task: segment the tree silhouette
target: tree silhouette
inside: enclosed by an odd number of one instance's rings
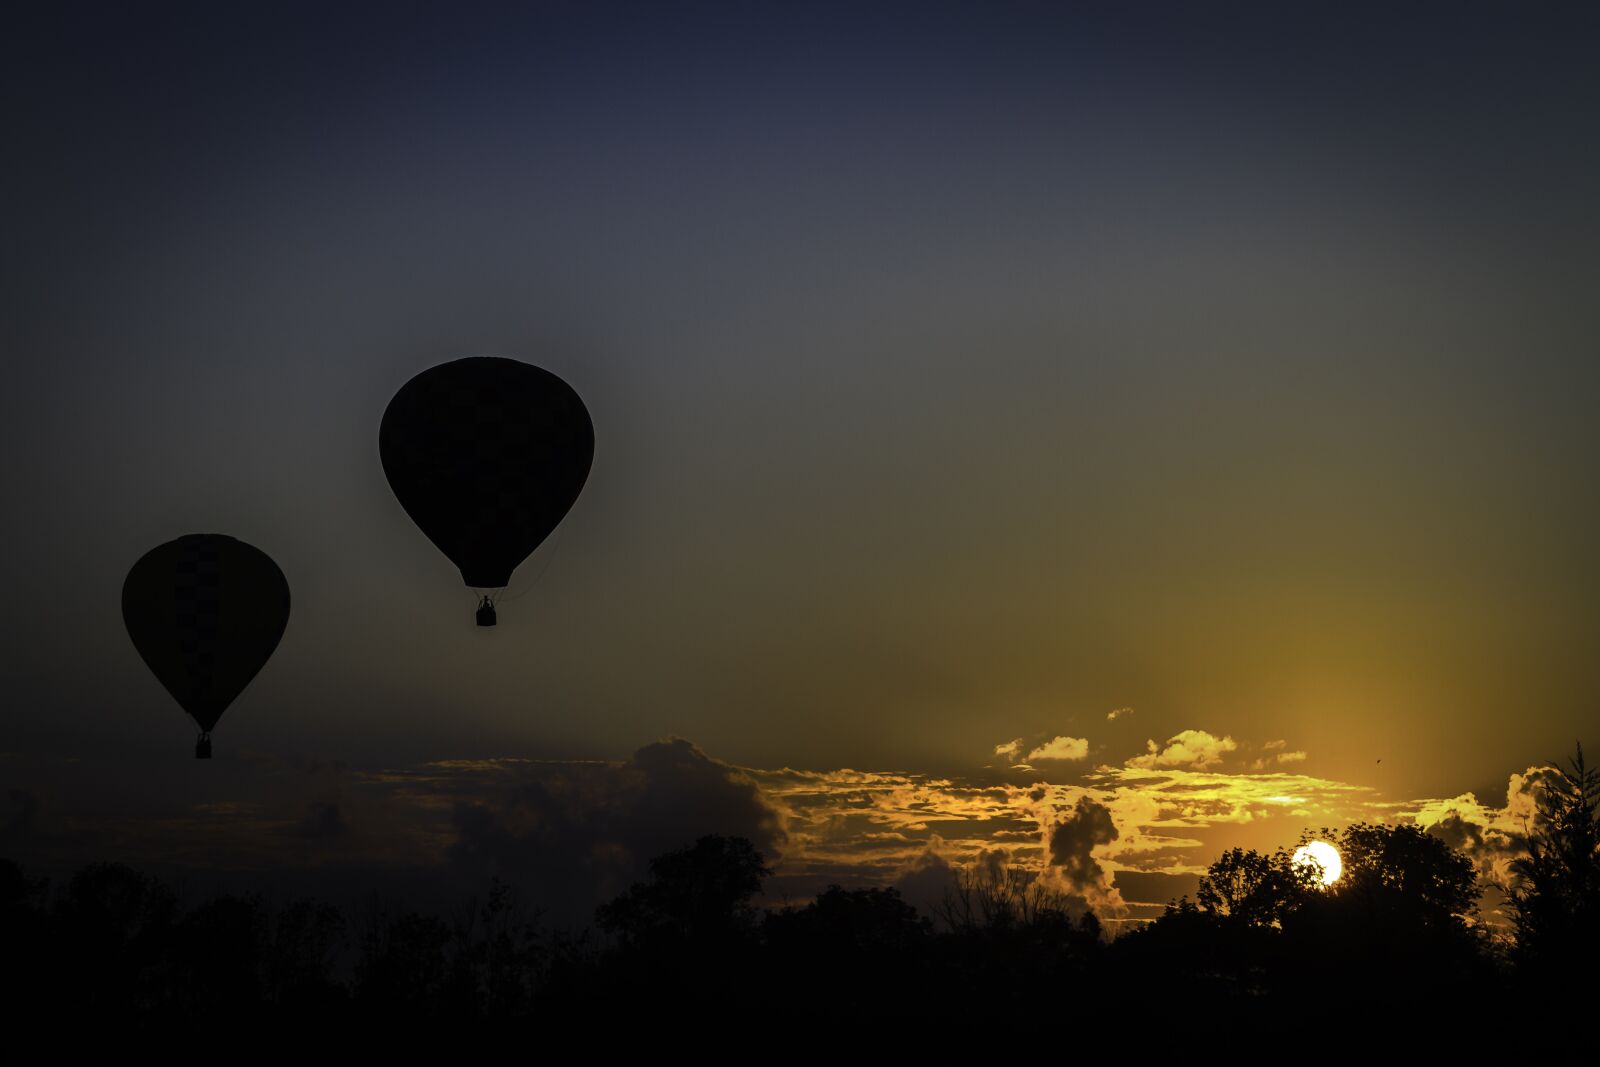
[[[892,888],[870,888],[846,890],[834,883],[804,908],[787,908],[769,913],[763,926],[767,943],[786,952],[839,960],[845,958],[884,958],[909,951],[930,936],[933,926]]]
[[[760,947],[758,914],[752,903],[770,872],[762,855],[748,839],[713,835],[699,838],[693,845],[653,858],[648,879],[596,910],[596,923],[613,938],[612,948],[600,958],[599,991],[602,1000],[620,1001],[664,1024],[687,1013],[750,1006],[757,987],[749,980]]]
[[[379,899],[369,902],[358,936],[359,953],[354,965],[351,994],[357,1008],[369,1015],[381,1016],[402,1013],[414,1020],[502,1020],[527,1017],[557,979],[574,989],[585,985],[582,967],[573,967],[588,942],[545,934],[535,919],[526,918],[511,886],[495,878],[483,900],[473,896],[447,915],[430,915],[412,911],[393,912]]]
[[[1194,903],[1186,898],[1170,905],[1159,920],[1118,946],[1131,958],[1178,973],[1198,1000],[1220,1010],[1246,1011],[1251,1000],[1267,995],[1291,1004],[1346,999],[1354,989],[1370,1000],[1395,1004],[1455,994],[1474,984],[1484,988],[1491,978],[1487,949],[1472,922],[1478,893],[1471,861],[1416,826],[1358,823],[1338,832],[1327,828],[1302,833],[1299,844],[1322,840],[1339,849],[1344,871],[1338,880],[1324,887],[1314,865],[1294,863],[1292,854],[1281,848],[1269,856],[1240,849],[1225,851],[1201,879]]]
[[[1295,863],[1284,848],[1269,854],[1235,847],[1223,853],[1199,880],[1194,903],[1185,898],[1169,904],[1163,916],[1129,943],[1127,950],[1144,958],[1160,958],[1167,967],[1176,966],[1214,1002],[1262,994],[1283,961],[1282,927],[1315,893],[1313,872]]]
[[[658,856],[650,862],[650,880],[634,884],[626,893],[596,910],[598,925],[630,947],[680,939],[706,945],[742,938],[753,926],[754,915],[750,905],[771,870],[749,839],[712,835],[699,838],[694,845]]]
[[[1326,887],[1288,853],[1229,849],[1212,862],[1195,891],[1144,928],[1107,941],[1083,900],[997,852],[957,869],[937,927],[890,888],[830,886],[802,906],[763,911],[756,903],[770,868],[750,840],[712,835],[652,860],[648,875],[595,913],[604,938],[543,932],[523,916],[510,886],[495,882],[487,893],[441,915],[375,906],[354,928],[330,905],[301,900],[275,908],[259,897],[218,895],[186,908],[161,882],[118,864],[87,867],[56,888],[0,860],[0,911],[6,1003],[19,1018],[44,1019],[70,1012],[122,1023],[236,1027],[241,1022],[320,1026],[346,1016],[409,1028],[531,1020],[677,1027],[687,1018],[717,1018],[733,1025],[770,1019],[774,1005],[802,1005],[813,1022],[872,1024],[925,1012],[934,997],[973,1014],[1128,1021],[1149,1010],[1149,1001],[1127,995],[1159,976],[1162,995],[1223,1024],[1298,1025],[1314,1009],[1409,1010],[1430,1006],[1448,1019],[1461,1005],[1523,991],[1530,1010],[1585,996],[1593,949],[1600,780],[1580,752],[1539,797],[1540,813],[1514,898],[1522,941],[1515,969],[1503,967],[1476,922],[1472,863],[1436,837],[1412,825],[1362,824],[1300,836],[1330,842],[1342,852],[1343,876]]]
[[[31,1010],[37,1001],[47,996],[50,975],[41,972],[41,965],[53,947],[45,901],[46,887],[42,881],[30,878],[20,865],[10,860],[0,860],[0,945],[6,946],[0,956],[0,1002],[20,1014]]]
[[[1359,899],[1370,914],[1383,914],[1392,923],[1409,923],[1432,929],[1454,929],[1462,927],[1472,915],[1481,892],[1471,861],[1439,838],[1414,825],[1356,823],[1335,834],[1325,830],[1301,835],[1302,845],[1316,839],[1335,842],[1343,865],[1340,879],[1329,888],[1334,899]]]
[[[1512,864],[1514,881],[1508,894],[1517,934],[1516,955],[1524,971],[1542,972],[1550,985],[1559,986],[1580,975],[1587,981],[1600,949],[1600,770],[1587,766],[1580,742],[1566,767],[1551,763],[1551,774],[1543,779],[1537,793],[1537,817],[1529,833],[1527,855]]]
[[[174,929],[180,917],[177,897],[164,885],[123,864],[96,864],[77,871],[53,905],[51,916],[53,954],[48,963],[51,984],[76,998],[86,1010],[98,1010],[110,1016],[149,1008],[169,998]]]
[[[1337,882],[1310,893],[1285,917],[1280,980],[1301,996],[1332,997],[1354,987],[1376,1001],[1391,1003],[1447,1003],[1453,998],[1479,993],[1495,984],[1493,963],[1475,913],[1480,890],[1471,861],[1439,838],[1414,825],[1357,823],[1336,832],[1326,828],[1301,835],[1301,843],[1320,840],[1334,844],[1341,856],[1342,872]]]
[[[263,992],[268,1002],[298,1011],[319,1011],[334,1007],[344,1001],[344,990],[336,980],[335,971],[339,950],[345,931],[345,922],[340,910],[328,904],[310,900],[295,900],[270,918],[264,951]]]
[[[1051,1011],[1050,999],[1067,986],[1082,986],[1092,962],[1104,951],[1101,926],[1083,898],[1060,890],[1027,869],[1012,864],[1004,853],[986,853],[973,863],[958,868],[935,910],[944,930],[933,948],[940,985],[958,1002],[981,1004],[993,1001],[998,990],[1007,990],[1006,1011]]]
[[[916,1011],[931,961],[929,951],[934,935],[932,924],[901,898],[894,888],[845,889],[833,884],[804,907],[788,907],[768,913],[763,924],[762,969],[784,1000],[815,1005],[814,1013],[836,1023],[869,1024],[892,1011]],[[818,996],[819,991],[831,991],[832,995]]]
[[[956,869],[940,900],[934,907],[935,913],[948,930],[964,936],[996,935],[1015,930],[1031,930],[1042,927],[1058,928],[1065,918],[1076,915],[1094,925],[1094,934],[1099,935],[1098,924],[1083,899],[1051,886],[1039,879],[1035,873],[1004,861],[1004,853],[987,853],[977,861]]]
[[[1236,847],[1223,853],[1200,880],[1196,894],[1199,909],[1237,926],[1250,927],[1280,926],[1288,912],[1305,900],[1310,887],[1305,870],[1293,863],[1289,854],[1281,848],[1269,856]]]
[[[371,1012],[400,1013],[419,1019],[441,1014],[449,998],[451,932],[447,923],[440,917],[407,912],[392,916],[380,905],[374,904],[360,935],[359,955],[354,968],[353,992],[357,1005]]]
[[[222,895],[197,906],[183,916],[174,933],[172,957],[175,1001],[186,1013],[215,1020],[253,1012],[262,1001],[268,914],[260,898]]]

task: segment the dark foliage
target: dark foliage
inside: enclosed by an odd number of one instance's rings
[[[1354,996],[1381,1003],[1418,1005],[1482,993],[1502,981],[1490,945],[1473,921],[1478,890],[1470,860],[1415,826],[1358,824],[1340,830],[1307,831],[1301,841],[1324,840],[1338,848],[1345,869],[1338,881],[1324,888],[1314,868],[1296,864],[1285,849],[1268,856],[1236,849],[1224,854],[1201,879],[1196,902],[1180,901],[1148,929],[1126,939],[1147,957],[1167,959],[1212,1001],[1268,996],[1288,1003],[1345,1001]]]
[[[1527,855],[1513,864],[1514,880],[1509,897],[1517,931],[1516,958],[1522,970],[1548,994],[1564,995],[1591,987],[1595,962],[1600,956],[1600,770],[1587,765],[1580,743],[1566,768],[1553,764],[1538,796],[1537,819],[1529,831]]]
[[[1285,915],[1301,905],[1312,888],[1303,868],[1296,868],[1288,852],[1281,849],[1269,856],[1235,848],[1224,853],[1201,879],[1196,894],[1198,908],[1231,927],[1243,930],[1278,926]]]
[[[757,921],[750,903],[760,891],[765,877],[771,872],[750,841],[742,838],[706,836],[688,848],[665,854],[651,861],[651,877],[597,910],[597,925],[617,937],[623,949],[638,951],[676,951],[686,944],[724,948],[739,946],[752,935]]]
[[[972,1018],[1063,1019],[1100,1027],[1147,1017],[1155,1000],[1262,1030],[1298,1026],[1307,1008],[1417,1013],[1506,999],[1535,1005],[1593,955],[1597,878],[1596,836],[1600,781],[1579,753],[1540,798],[1540,815],[1512,897],[1520,941],[1506,958],[1476,923],[1477,885],[1468,859],[1416,827],[1365,824],[1304,834],[1339,848],[1345,874],[1327,888],[1285,848],[1268,855],[1236,848],[1221,855],[1201,880],[1195,898],[1177,901],[1154,923],[1109,939],[1081,898],[1053,892],[1027,871],[980,863],[960,870],[935,917],[921,916],[892,889],[830,887],[805,905],[764,911],[755,904],[769,871],[764,857],[745,839],[710,836],[654,860],[649,876],[596,912],[596,935],[549,932],[503,883],[448,916],[394,910],[375,900],[353,923],[330,905],[300,899],[274,906],[259,897],[220,895],[186,907],[168,887],[122,865],[92,865],[54,888],[0,861],[0,915],[6,1003],[28,1019],[84,1016],[141,1027],[259,1024],[312,1028],[352,1020],[422,1029],[539,1022],[662,1028],[705,1017],[736,1028],[787,1017],[829,1027],[923,1018],[944,1003]]]

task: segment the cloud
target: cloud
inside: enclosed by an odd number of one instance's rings
[[[1059,736],[1029,752],[1026,758],[1028,762],[1040,760],[1082,760],[1088,755],[1088,741],[1084,738],[1075,738],[1068,736]]]
[[[343,837],[350,831],[344,819],[340,804],[332,801],[317,801],[308,805],[306,816],[297,826],[295,831],[298,836],[310,839],[327,839]]]
[[[447,852],[448,863],[471,884],[496,875],[529,887],[533,898],[565,918],[582,919],[594,905],[614,896],[645,873],[649,859],[713,833],[746,837],[772,862],[788,840],[783,816],[745,772],[708,756],[687,740],[672,738],[644,746],[622,764],[527,764],[510,767],[510,780],[482,797],[458,802],[451,817],[457,837]]]
[[[1205,731],[1190,729],[1169,738],[1164,748],[1159,748],[1154,740],[1147,741],[1147,754],[1128,759],[1127,766],[1148,769],[1162,767],[1187,767],[1203,769],[1220,763],[1225,754],[1236,750],[1239,745],[1230,737],[1217,737]]]
[[[1113,890],[1122,871],[1188,877],[1203,872],[1220,848],[1246,825],[1250,834],[1291,842],[1304,827],[1391,816],[1370,788],[1291,773],[1236,774],[1178,768],[1097,767],[1083,774],[1075,764],[1041,763],[1042,768],[1074,766],[1074,782],[961,781],[906,773],[747,770],[772,802],[785,810],[790,843],[774,893],[800,899],[835,881],[848,886],[895,884],[915,906],[925,911],[940,901],[951,879],[989,871],[1002,853],[1013,877],[1036,879],[1040,889],[1066,893],[1107,920],[1122,918],[1119,908],[1137,903],[1159,907],[1165,897],[1128,899]],[[1109,834],[1089,804],[1109,812],[1116,836],[1095,845]]]
[[[1134,713],[1134,708],[1130,707],[1120,707],[1107,713],[1106,717],[1107,721],[1114,721],[1120,718]]]
[[[1126,837],[1130,821],[1124,810],[1137,803],[1140,807],[1137,824],[1167,833],[1284,818],[1332,823],[1384,817],[1389,812],[1373,798],[1372,788],[1285,772],[1250,775],[1180,769],[1155,770],[1135,768],[1099,767],[1089,779],[1118,815]]]
[[[1264,770],[1271,766],[1302,762],[1309,758],[1305,751],[1297,750],[1293,751],[1278,752],[1273,756],[1262,757],[1256,760],[1250,765],[1252,769],[1258,771]]]
[[[1528,834],[1543,828],[1544,822],[1538,811],[1538,800],[1547,780],[1558,772],[1549,767],[1530,767],[1524,772],[1509,775],[1505,807],[1495,808],[1482,804],[1471,791],[1449,799],[1423,801],[1411,815],[1416,824],[1470,857],[1483,880],[1504,888],[1512,881],[1511,862],[1526,853]]]
[[[938,916],[949,892],[957,885],[957,869],[944,854],[944,841],[935,834],[926,847],[910,860],[894,880],[892,886],[899,891],[903,899],[925,916]]]
[[[1031,763],[1038,760],[1080,760],[1086,758],[1088,751],[1088,740],[1083,738],[1074,738],[1063,734],[1029,751],[1025,758],[1020,755],[1026,742],[1021,737],[995,747],[994,754],[1012,764],[1014,770],[1032,770]]]
[[[657,742],[620,761],[454,760],[372,770],[241,756],[238,773],[222,789],[211,779],[165,779],[151,787],[146,767],[129,763],[132,777],[116,780],[105,762],[12,764],[0,800],[0,852],[48,876],[112,854],[167,878],[203,869],[219,883],[246,889],[266,871],[277,885],[316,895],[363,895],[378,887],[397,900],[446,904],[482,891],[489,875],[501,874],[555,923],[586,922],[594,904],[626,889],[654,856],[708,833],[743,834],[779,863],[767,890],[770,903],[805,900],[833,881],[848,887],[896,884],[913,905],[929,914],[955,876],[997,869],[1076,898],[1113,921],[1122,905],[1160,907],[1150,876],[1192,878],[1231,842],[1290,842],[1304,827],[1360,821],[1414,821],[1468,854],[1487,877],[1502,878],[1525,845],[1525,826],[1537,825],[1536,800],[1549,769],[1511,774],[1504,806],[1483,805],[1471,792],[1440,800],[1390,800],[1365,787],[1296,773],[1302,765],[1286,745],[1250,754],[1273,761],[1265,772],[1233,773],[1202,769],[1231,740],[1189,730],[1125,766],[1044,760],[1025,778],[1015,765],[966,780],[899,771],[738,768],[717,760],[682,739]],[[120,807],[95,810],[84,802],[109,780]],[[1120,894],[1113,891],[1123,874],[1134,876]]]
[[[1269,740],[1262,746],[1264,750],[1270,751],[1284,749],[1287,745],[1287,741],[1283,739]]]
[[[1067,884],[1080,889],[1104,881],[1104,871],[1091,854],[1096,846],[1112,843],[1119,835],[1109,808],[1085,795],[1079,797],[1073,809],[1048,830],[1045,835],[1047,864],[1060,870]]]
[[[1560,772],[1552,766],[1533,766],[1520,774],[1514,773],[1509,776],[1507,805],[1503,810],[1503,818],[1519,827],[1544,828],[1545,821],[1539,810],[1539,801],[1549,782],[1559,778]]]
[[[1046,883],[1082,899],[1086,906],[1103,913],[1120,913],[1125,907],[1120,894],[1109,882],[1104,869],[1093,853],[1095,849],[1110,844],[1120,836],[1110,808],[1086,795],[1080,795],[1072,808],[1059,815],[1052,825],[1043,824]]]

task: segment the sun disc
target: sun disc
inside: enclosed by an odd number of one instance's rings
[[[1338,880],[1342,873],[1342,862],[1338,850],[1332,845],[1323,841],[1312,841],[1296,849],[1292,856],[1292,862],[1297,867],[1313,867],[1322,886],[1328,886]]]

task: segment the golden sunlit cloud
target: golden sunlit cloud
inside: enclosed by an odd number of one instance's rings
[[[1119,718],[1133,714],[1135,708],[1129,707],[1121,707],[1108,712],[1106,717],[1108,721],[1114,721]]]
[[[1252,769],[1258,771],[1264,770],[1271,766],[1302,762],[1308,758],[1308,754],[1302,750],[1295,751],[1281,751],[1272,756],[1263,757],[1254,761],[1251,765]],[[1281,747],[1282,743],[1280,741],[1276,747]]]
[[[1230,737],[1217,737],[1206,731],[1189,729],[1169,738],[1165,747],[1159,747],[1153,739],[1147,742],[1147,753],[1127,760],[1130,767],[1148,768],[1188,766],[1203,769],[1220,763],[1224,755],[1237,749],[1239,745]]]
[[[1548,767],[1529,767],[1526,771],[1509,775],[1506,802],[1502,808],[1484,804],[1470,791],[1448,799],[1430,799],[1415,802],[1415,810],[1410,813],[1413,821],[1473,861],[1478,877],[1489,889],[1481,906],[1483,919],[1491,924],[1506,925],[1511,922],[1504,890],[1514,882],[1513,862],[1526,854],[1528,832],[1538,829],[1544,822],[1537,809],[1538,797],[1555,771]]]
[[[970,779],[895,772],[743,768],[721,763],[682,741],[649,744],[628,761],[458,759],[373,770],[264,766],[230,796],[205,795],[157,817],[96,818],[92,824],[66,806],[44,806],[35,830],[65,865],[74,843],[89,835],[139,861],[183,867],[286,870],[336,864],[417,869],[454,863],[467,833],[477,845],[499,841],[497,826],[531,849],[549,836],[537,826],[569,825],[602,830],[615,854],[638,864],[677,838],[660,832],[662,796],[681,799],[682,835],[701,831],[707,810],[726,820],[722,829],[764,835],[777,873],[769,891],[777,898],[803,899],[834,881],[845,886],[935,884],[958,868],[994,862],[1082,898],[1107,920],[1153,918],[1230,846],[1270,850],[1295,841],[1309,827],[1339,828],[1360,821],[1416,824],[1472,859],[1485,883],[1504,882],[1538,820],[1536,799],[1551,771],[1534,768],[1509,776],[1507,802],[1495,807],[1468,793],[1441,799],[1387,799],[1373,788],[1281,769],[1258,773],[1229,773],[1186,766],[1085,766],[1069,761],[982,769]],[[1485,898],[1484,921],[1502,926],[1507,920],[1493,894]],[[1051,742],[1071,752],[1087,741],[1059,737]],[[619,860],[611,874],[624,879],[631,870]],[[575,840],[573,848],[589,856],[592,844]]]
[[[1024,743],[1023,738],[1017,738],[1009,742],[995,746],[994,755],[1013,762],[1017,760]]]
[[[896,885],[907,878],[926,881],[930,871],[997,861],[997,849],[1010,869],[1056,882],[1076,872],[1074,890],[1110,922],[1130,906],[1133,919],[1154,917],[1178,880],[1196,876],[1240,833],[1288,841],[1306,827],[1382,818],[1389,812],[1369,788],[1293,773],[1233,774],[1175,768],[1162,770],[1101,766],[1068,782],[969,784],[908,774],[865,775],[853,771],[849,781],[836,780],[829,772],[747,771],[786,812],[790,846],[780,865],[792,887],[841,878]],[[1138,881],[1149,895],[1132,899],[1116,885],[1119,874]]]
[[[1068,736],[1057,736],[1050,741],[1032,750],[1025,759],[1030,762],[1040,760],[1080,760],[1086,758],[1088,751],[1088,742],[1086,738],[1075,738]]]

